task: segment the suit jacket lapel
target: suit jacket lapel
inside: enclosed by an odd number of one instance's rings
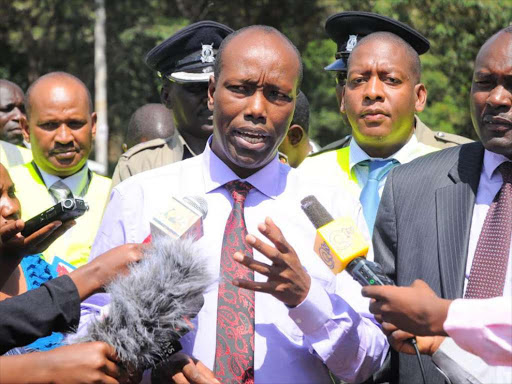
[[[473,211],[483,160],[484,147],[479,143],[460,146],[459,155],[448,174],[450,184],[436,190],[436,210],[438,238],[438,253],[443,297],[452,299],[462,297],[469,239]]]

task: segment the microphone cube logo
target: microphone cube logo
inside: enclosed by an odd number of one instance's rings
[[[354,221],[351,217],[341,217],[317,229],[318,235],[315,242],[315,250],[332,272],[337,274],[344,270],[350,261],[359,256],[366,256],[369,248],[368,244],[361,233],[358,229]]]

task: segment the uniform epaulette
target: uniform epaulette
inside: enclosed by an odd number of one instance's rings
[[[348,135],[341,139],[331,143],[323,147],[317,152],[310,154],[309,157],[314,157],[323,153],[330,151],[339,149],[348,146],[352,137],[351,135]]]
[[[144,151],[148,149],[153,149],[165,146],[172,137],[171,138],[165,139],[159,138],[147,141],[147,142],[140,143],[134,146],[127,151],[120,156],[127,159],[128,159],[135,155],[136,154]]]
[[[441,131],[433,131],[436,140],[441,142],[448,143],[453,143],[459,145],[470,143],[475,141],[473,140],[465,137],[450,133]]]

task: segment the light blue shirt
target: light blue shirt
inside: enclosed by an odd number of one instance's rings
[[[411,161],[416,158],[435,151],[439,149],[418,142],[416,135],[412,135],[408,142],[398,151],[392,155],[386,158],[372,158],[360,147],[354,139],[350,141],[349,148],[349,168],[351,173],[353,168],[354,169],[358,184],[361,189],[366,185],[368,179],[369,169],[369,165],[358,164],[363,161],[368,160],[384,160],[395,159],[400,164],[404,164]],[[387,179],[387,175],[379,181],[379,195],[382,196],[384,186]]]
[[[352,216],[363,232],[367,231],[359,202],[352,194],[330,185],[312,185],[298,177],[297,171],[280,163],[276,156],[269,164],[245,180],[254,186],[246,198],[244,214],[248,231],[267,242],[256,227],[269,215],[282,231],[285,237],[297,252],[303,266],[313,279],[306,300],[294,308],[289,308],[271,295],[255,292],[255,343],[254,362],[255,383],[331,383],[329,370],[341,379],[351,382],[363,381],[379,369],[388,351],[388,342],[368,310],[369,301],[360,295],[361,287],[345,272],[335,276],[314,252],[315,229],[300,208],[300,200],[313,193],[334,217]],[[116,246],[130,242],[141,243],[150,233],[150,219],[162,209],[171,196],[180,197],[198,195],[204,197],[208,204],[208,213],[203,223],[204,235],[197,243],[207,256],[209,270],[215,276],[219,276],[221,249],[224,230],[233,202],[223,184],[240,178],[211,151],[209,144],[203,154],[196,157],[136,175],[118,185],[113,191],[91,253],[91,259]],[[213,370],[215,354],[218,280],[207,289],[203,308],[195,319],[196,330],[181,339],[184,352],[200,360]],[[88,321],[108,299],[104,293],[100,298],[89,301],[87,310],[83,311],[82,325]],[[255,260],[268,263],[267,259],[255,250]],[[266,276],[255,273],[255,281],[266,281]]]

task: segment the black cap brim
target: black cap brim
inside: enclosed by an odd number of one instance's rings
[[[327,20],[325,25],[325,29],[330,38],[336,42],[342,41],[346,41],[350,35],[365,36],[375,32],[389,32],[395,34],[403,39],[413,47],[419,55],[428,51],[430,47],[430,43],[427,38],[406,24],[385,16],[368,12],[348,11],[330,16]]]

